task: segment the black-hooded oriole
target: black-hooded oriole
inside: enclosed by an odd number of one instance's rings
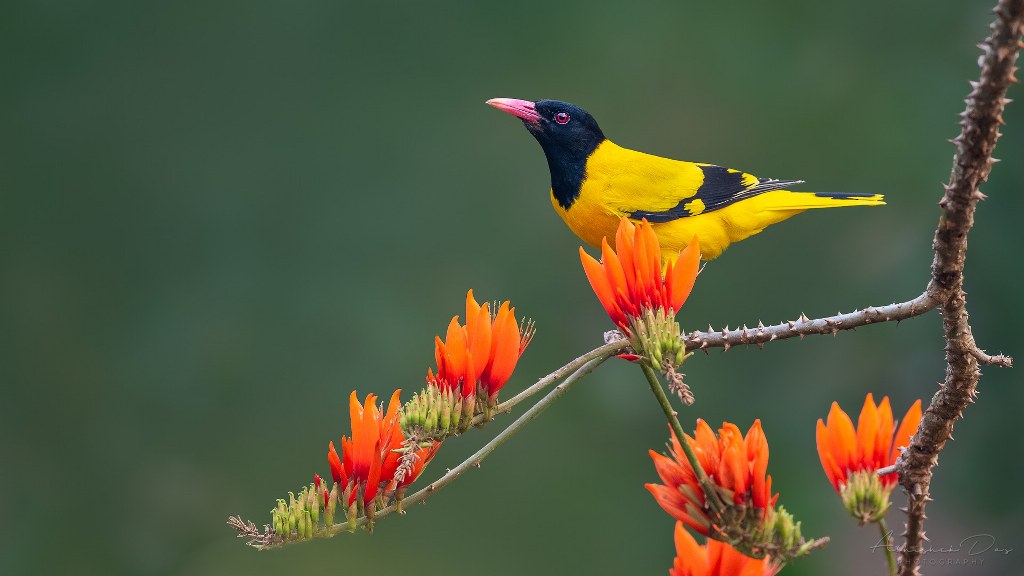
[[[603,237],[612,238],[621,217],[650,222],[658,236],[665,259],[673,257],[698,235],[703,260],[715,259],[731,244],[758,233],[767,227],[808,209],[885,204],[880,194],[795,192],[787,189],[803,182],[798,180],[760,179],[748,173],[711,164],[673,160],[620,147],[606,138],[594,118],[580,107],[560,101],[495,98],[486,103],[518,117],[540,144],[546,156],[551,176],[551,201],[556,211],[576,235],[591,245],[599,246]]]

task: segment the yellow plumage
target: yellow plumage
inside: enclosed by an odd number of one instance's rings
[[[563,208],[552,192],[551,199],[554,209],[574,233],[589,244],[599,247],[603,237],[613,238],[621,216],[628,216],[638,211],[661,212],[672,209],[682,200],[693,198],[704,182],[704,172],[697,163],[669,159],[623,148],[606,139],[587,159],[585,176],[577,197],[568,210]],[[840,198],[783,190],[775,190],[754,195],[711,211],[704,211],[703,200],[697,199],[683,205],[690,215],[660,223],[653,223],[665,256],[675,255],[686,246],[694,235],[698,235],[703,259],[710,260],[718,257],[729,245],[761,232],[764,228],[809,209],[861,205],[883,205],[882,195],[868,195]],[[752,187],[761,181],[750,174],[740,173],[744,183]]]

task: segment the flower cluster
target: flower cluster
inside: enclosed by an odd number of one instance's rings
[[[377,510],[387,506],[393,497],[399,505],[408,486],[414,482],[435,454],[441,443],[433,440],[422,444],[407,438],[400,425],[401,415],[400,390],[393,392],[386,411],[377,406],[377,396],[368,393],[365,402],[360,403],[354,390],[350,396],[351,436],[342,436],[340,457],[333,441],[329,443],[327,458],[334,484],[330,487],[315,473],[313,483],[303,488],[298,495],[289,492],[289,500],[280,499],[272,511],[272,533],[258,538],[262,545],[294,539],[310,539],[321,529],[319,519],[323,518],[324,528],[332,527],[339,504],[345,512],[350,528],[354,528],[359,517],[364,515],[370,528]]]
[[[902,448],[907,446],[922,417],[921,400],[916,401],[907,412],[897,430],[888,396],[876,406],[873,395],[869,393],[866,397],[855,429],[849,416],[833,401],[826,422],[818,419],[816,430],[816,443],[820,460],[827,477],[840,496],[846,509],[862,524],[881,521],[890,506],[890,496],[897,479],[895,472],[878,477],[877,470],[894,464]]]
[[[698,420],[694,437],[686,436],[687,443],[706,479],[696,472],[678,439],[673,434],[669,446],[670,457],[650,451],[657,472],[664,484],[646,484],[647,488],[666,512],[699,534],[730,543],[744,554],[757,558],[771,556],[782,562],[804,554],[822,542],[806,542],[801,535],[799,525],[782,507],[776,509],[778,494],[771,494],[771,477],[767,472],[769,449],[759,420],[755,421],[745,436],[734,424],[724,422],[717,435],[703,420]]]
[[[406,487],[416,479],[439,448],[441,442],[429,442],[424,447],[408,442],[400,426],[400,391],[394,392],[384,413],[375,405],[376,397],[370,393],[361,405],[354,390],[350,397],[351,437],[341,437],[342,457],[338,455],[333,442],[329,443],[328,460],[334,481],[351,523],[363,512],[372,521],[376,508],[383,507],[393,495],[400,500]]]
[[[645,220],[638,226],[623,217],[616,232],[614,250],[610,247],[606,238],[602,240],[602,258],[599,262],[580,248],[580,255],[585,273],[595,293],[616,326],[629,340],[634,353],[623,356],[628,359],[641,362],[666,375],[673,390],[688,404],[693,402],[692,396],[676,371],[688,355],[681,339],[681,328],[674,318],[692,290],[698,272],[700,252],[697,236],[676,258],[668,258],[663,268],[659,240],[650,223]]]
[[[696,235],[675,261],[669,259],[662,274],[662,254],[658,238],[650,223],[644,219],[638,227],[626,218],[622,218],[616,233],[614,250],[610,247],[606,238],[602,239],[602,258],[599,262],[580,248],[581,260],[590,284],[613,322],[626,334],[632,333],[634,321],[641,317],[645,309],[654,310],[661,309],[672,315],[680,310],[695,283],[700,255],[698,240]]]
[[[656,470],[664,484],[646,484],[660,505],[671,515],[706,537],[710,534],[714,513],[707,502],[714,497],[725,505],[747,510],[756,522],[765,519],[774,507],[779,494],[771,495],[771,476],[766,474],[768,461],[768,446],[759,420],[755,421],[745,437],[734,424],[724,422],[717,435],[704,420],[698,420],[694,437],[686,436],[686,440],[694,452],[702,469],[713,481],[717,494],[706,495],[676,436],[672,434],[669,446],[670,457],[650,451]]]
[[[476,412],[487,412],[497,404],[498,393],[510,378],[521,355],[530,343],[534,334],[533,323],[524,322],[520,326],[515,317],[515,309],[506,301],[492,307],[488,303],[478,304],[471,289],[466,296],[465,324],[460,323],[459,316],[454,316],[449,323],[444,341],[438,335],[435,339],[435,358],[438,371],[428,370],[428,390],[423,394],[433,399],[444,400],[444,406],[439,406],[438,411],[461,413],[450,417],[449,422],[465,431]],[[432,405],[428,401],[426,411]],[[444,434],[448,430],[438,430]]]

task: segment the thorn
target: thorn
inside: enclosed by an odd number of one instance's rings
[[[800,322],[803,323],[809,322],[809,319],[802,311],[799,319]]]
[[[731,348],[731,344],[727,341],[725,341],[723,345],[723,352],[728,351],[729,348]]]
[[[765,326],[759,319],[758,326],[758,328],[762,330],[766,327]]]
[[[987,195],[986,195],[981,192],[977,190],[972,194],[972,198],[973,198],[980,201],[982,200],[986,200],[987,199]]]

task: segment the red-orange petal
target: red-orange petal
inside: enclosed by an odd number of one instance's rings
[[[601,250],[602,254],[602,264],[612,293],[616,299],[616,310],[623,310],[623,298],[620,294],[628,295],[629,291],[629,284],[626,279],[626,274],[621,261],[614,250],[609,246],[606,238],[603,237]],[[618,324],[618,320],[613,316],[613,320]]]
[[[580,254],[581,260],[585,273],[592,288],[609,316],[618,324],[618,319],[621,315],[616,304],[615,294],[606,274],[604,267],[595,259],[588,254],[580,246]]]
[[[343,488],[347,483],[347,476],[341,461],[335,448],[333,441],[329,442],[329,450],[327,456],[332,476],[335,483],[340,484]]]
[[[856,468],[859,463],[867,464],[873,462],[874,449],[876,438],[879,434],[879,415],[872,394],[868,392],[859,416],[856,432],[857,438],[857,448],[854,458],[852,467]]]
[[[699,270],[700,252],[698,238],[696,234],[691,240],[689,245],[681,252],[673,267],[671,276],[668,280],[670,287],[671,308],[677,313],[687,299],[692,290]]]
[[[910,445],[910,441],[917,429],[922,418],[922,405],[921,400],[917,400],[908,410],[901,423],[894,437],[893,446],[887,465],[894,464],[900,453],[900,449]]]
[[[465,329],[458,323],[458,316],[454,316],[450,322],[447,330],[445,343],[447,372],[445,376],[451,386],[457,388],[466,380],[468,360],[467,355],[467,345]]]
[[[638,288],[636,284],[636,266],[634,258],[635,249],[633,240],[635,232],[635,227],[627,218],[623,217],[620,221],[615,237],[615,250],[621,262],[622,268],[624,272],[627,284],[626,291],[630,301],[635,302],[638,300]]]
[[[467,321],[466,328],[468,349],[473,351],[479,365],[474,366],[479,374],[486,370],[488,358],[490,354],[492,333],[490,312],[488,304],[478,305],[472,297],[472,290],[467,296]]]
[[[519,359],[520,351],[520,335],[513,311],[509,309],[507,303],[501,308],[494,324],[492,367],[486,383],[489,395],[494,395],[502,388],[511,376]]]
[[[856,455],[856,433],[850,418],[839,406],[837,402],[833,402],[826,421],[830,446],[829,452],[842,472],[841,475],[844,480],[848,470],[852,470],[852,464]]]
[[[816,429],[816,442],[818,454],[823,469],[829,481],[837,491],[839,490],[838,483],[842,476],[842,472],[836,464],[831,452],[831,443],[827,428],[822,419],[818,419]]]
[[[386,413],[379,423],[380,432],[379,437],[382,463],[381,470],[381,477],[384,482],[392,478],[399,465],[400,454],[394,451],[402,446],[405,438],[400,425],[398,414],[398,410],[401,405],[400,400],[400,389],[394,392],[389,402]]]
[[[875,469],[886,466],[889,453],[895,428],[892,410],[888,396],[884,396],[879,406],[878,411],[879,426],[877,435],[875,439],[875,444],[870,452],[871,456],[872,468]]]
[[[674,540],[677,554],[673,562],[673,567],[670,571],[670,576],[710,576],[707,547],[698,545],[696,541],[683,526],[682,522],[677,521],[674,532]]]

